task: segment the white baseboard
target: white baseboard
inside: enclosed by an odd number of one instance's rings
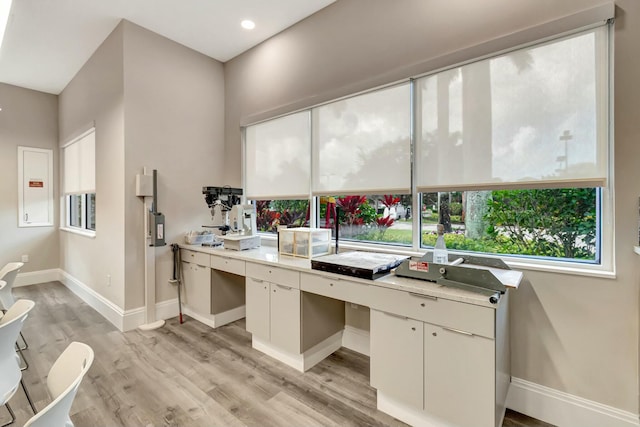
[[[451,427],[450,425],[440,420],[434,418],[430,416],[423,411],[412,407],[391,397],[386,395],[378,389],[377,392],[377,409],[390,415],[397,419],[415,427]]]
[[[640,426],[639,415],[576,396],[518,378],[513,377],[507,398],[507,407],[516,411],[560,427],[578,426],[583,427],[623,427]]]
[[[370,356],[370,332],[366,330],[359,329],[345,324],[344,332],[342,338],[342,346],[349,349],[357,352],[366,356]]]
[[[128,331],[136,328],[145,323],[145,307],[139,307],[131,310],[126,310],[123,315],[123,331]],[[178,316],[179,312],[177,298],[168,300],[156,303],[156,314],[155,318],[158,320],[164,320]]]
[[[246,308],[244,305],[218,314],[204,314],[194,311],[187,305],[183,305],[182,309],[184,314],[212,328],[216,328],[243,318],[246,316]],[[176,298],[176,315],[178,315],[177,300]]]
[[[340,348],[342,344],[342,336],[343,330],[338,332],[301,354],[293,354],[274,346],[269,342],[252,335],[252,347],[257,350],[262,352],[275,359],[301,372],[308,370]]]
[[[61,271],[60,281],[69,289],[86,303],[108,320],[117,328],[121,331],[124,331],[124,310],[79,280],[64,271]]]
[[[90,306],[115,326],[120,331],[127,331],[132,330],[145,323],[145,316],[144,307],[140,307],[126,311],[97,292],[76,278],[64,271],[60,270],[55,270],[58,275],[54,280],[58,280],[61,282],[77,296]],[[178,298],[160,302],[156,304],[156,318],[162,320],[174,317],[178,315]]]
[[[45,283],[53,281],[59,281],[61,277],[61,269],[49,269],[47,270],[43,270],[31,272],[18,273],[15,281],[13,286],[16,287],[31,285],[36,284]]]

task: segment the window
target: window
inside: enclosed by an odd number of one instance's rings
[[[533,256],[587,262],[600,262],[598,239],[598,211],[601,193],[599,188],[556,188],[552,189],[533,189],[426,193],[422,193],[422,246],[434,247],[436,239],[436,224],[441,223],[445,226],[445,241],[447,248],[456,250],[520,256]]]
[[[245,131],[245,153],[244,157],[245,185],[245,194],[248,199],[257,200],[266,200],[288,198],[307,198],[310,190],[310,127],[309,112],[305,111],[248,127]]]
[[[335,219],[337,215],[339,223],[339,239],[375,243],[405,245],[411,245],[413,225],[411,215],[412,195],[344,195],[346,196],[324,197],[320,198],[319,211],[319,226],[326,228],[335,228]]]
[[[312,120],[314,132],[312,143],[313,178],[312,183],[314,195],[354,194],[406,192],[410,193],[411,183],[410,149],[411,121],[411,100],[410,85],[406,83],[323,105],[312,110]]]
[[[255,200],[256,210],[256,224],[259,232],[277,233],[278,226],[297,227],[308,227],[310,223],[309,220],[309,200]]]
[[[609,25],[603,25],[500,54],[315,107],[300,113],[309,118],[307,136],[298,135],[300,152],[311,165],[307,203],[315,212],[310,217],[312,226],[332,227],[339,221],[342,239],[408,246],[415,250],[434,246],[436,224],[443,223],[447,232],[445,239],[449,248],[455,250],[594,264],[611,268],[612,237],[611,154]],[[247,151],[258,145],[265,149],[294,130],[279,127],[286,121],[282,118],[247,127]],[[284,175],[267,181],[273,195],[305,201],[299,194],[286,189],[291,180]],[[248,175],[255,175],[253,168],[271,170],[263,153],[255,162],[244,162]],[[271,142],[257,134],[267,122],[282,134]],[[271,215],[284,212],[270,197],[267,211]]]
[[[451,235],[444,238],[449,247],[465,250],[599,262],[599,246],[595,241],[600,232],[597,212],[600,187],[606,187],[608,155],[608,89],[606,27],[601,27],[554,41],[454,68],[417,80],[420,134],[416,146],[417,186],[423,197],[422,245],[432,246],[435,239],[429,223],[435,215]]]
[[[95,129],[92,128],[63,147],[63,178],[65,227],[69,229],[93,234],[96,228],[95,179]]]

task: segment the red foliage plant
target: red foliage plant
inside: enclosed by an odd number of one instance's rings
[[[336,204],[344,211],[346,219],[346,224],[351,225],[359,225],[363,224],[363,219],[356,216],[360,213],[360,206],[367,202],[366,196],[361,196],[353,195],[349,196],[341,197],[336,200]]]
[[[389,216],[385,216],[387,217],[381,217],[376,219],[377,225],[380,227],[390,227],[393,225],[394,221],[394,219]]]
[[[381,201],[381,202],[385,207],[390,208],[400,203],[400,197],[395,197],[392,195],[384,195],[382,200]]]

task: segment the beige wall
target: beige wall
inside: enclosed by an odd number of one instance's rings
[[[22,268],[21,272],[37,271],[58,268],[59,261],[58,250],[58,232],[56,226],[18,228],[18,194],[17,147],[22,146],[49,149],[53,149],[54,175],[54,224],[57,224],[58,212],[58,149],[58,123],[57,96],[0,83],[0,158],[0,168],[2,175],[0,182],[0,192],[2,199],[0,206],[0,228],[2,235],[0,242],[0,268],[8,262],[20,261],[23,254],[29,255],[30,261]]]
[[[503,36],[537,26],[539,35],[575,25],[576,18],[562,18],[602,4],[602,0],[524,0],[516,2],[500,0],[473,2],[458,0],[406,0],[399,2],[380,0],[339,0],[334,4],[225,64],[225,183],[241,185],[240,126],[257,119],[307,106],[476,56],[518,42],[517,38]],[[638,196],[640,192],[639,143],[640,88],[635,81],[640,73],[640,58],[637,54],[637,42],[640,38],[640,6],[636,0],[618,0],[615,36],[615,223],[616,279],[609,279],[526,271],[527,282],[512,297],[512,374],[516,377],[638,414],[638,278],[640,259],[631,251],[637,242]],[[525,36],[537,35],[535,30],[526,30]],[[494,38],[499,41],[481,44]]]
[[[172,257],[169,244],[182,241],[183,232],[198,228],[209,221],[209,213],[201,192],[203,185],[222,185],[224,96],[223,71],[222,64],[216,61],[124,20],[103,43],[60,95],[60,141],[65,142],[94,122],[96,130],[96,239],[61,231],[61,268],[124,310],[134,309],[144,305],[144,259],[143,202],[135,193],[135,177],[146,167],[158,170],[158,208],[166,216],[166,247],[156,249],[156,298],[158,302],[176,297],[176,289],[167,283],[172,276]],[[106,275],[111,275],[111,286],[107,285]]]
[[[210,214],[201,191],[203,186],[223,184],[224,121],[224,93],[223,68],[221,63],[131,23],[124,21],[125,165],[124,174],[126,282],[125,309],[136,308],[144,305],[144,286],[143,202],[135,193],[135,177],[146,167],[158,170],[158,208],[165,216],[166,247],[156,248],[156,300],[160,301],[176,298],[176,289],[167,283],[171,277],[173,264],[170,243],[183,243],[183,234],[210,222]]]
[[[124,195],[124,95],[122,50],[123,38],[123,25],[119,25],[95,52],[59,96],[59,138],[61,146],[95,123],[96,165],[96,237],[92,238],[63,231],[60,232],[60,268],[118,306],[124,309]],[[107,280],[107,275],[111,276],[110,286]]]

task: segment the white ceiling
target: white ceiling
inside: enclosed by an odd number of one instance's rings
[[[123,18],[220,61],[225,62],[330,4],[336,0],[14,0],[3,44],[0,51],[0,82],[55,94],[59,94],[78,71]],[[244,19],[255,20],[256,26],[254,30],[248,31],[241,28],[239,23]]]

